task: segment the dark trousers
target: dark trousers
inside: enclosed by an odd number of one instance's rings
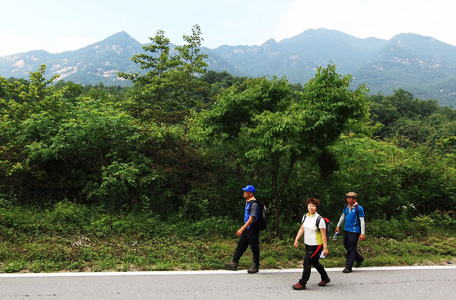
[[[259,267],[260,256],[259,241],[259,229],[255,228],[250,227],[250,228],[245,230],[241,235],[234,255],[233,260],[234,262],[238,263],[241,257],[245,252],[250,245],[253,256],[253,263]]]
[[[350,269],[353,267],[355,261],[358,262],[363,262],[364,258],[357,252],[357,246],[360,234],[360,233],[349,232],[345,231],[344,236],[344,246],[347,252],[346,263],[346,267]]]
[[[311,266],[315,267],[319,273],[322,281],[328,279],[328,276],[323,266],[319,263],[320,254],[323,248],[323,245],[313,246],[306,245],[306,253],[304,259],[303,265],[304,269],[303,271],[301,280],[299,281],[302,285],[306,285],[310,277],[311,271]]]

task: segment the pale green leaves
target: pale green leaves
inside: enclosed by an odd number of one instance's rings
[[[303,120],[299,114],[294,114],[290,111],[286,112],[274,112],[266,111],[254,118],[257,126],[248,130],[250,138],[255,141],[256,146],[253,149],[246,153],[247,157],[256,160],[266,160],[275,157],[294,155],[300,155],[309,146],[301,140],[302,129],[304,128]]]

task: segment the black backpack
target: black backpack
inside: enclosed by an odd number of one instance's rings
[[[325,222],[326,230],[326,239],[328,242],[330,237],[332,224],[328,218],[322,217],[320,214],[317,218],[316,222],[316,226],[318,230],[320,230],[319,225],[321,219],[323,218],[324,222]],[[304,214],[301,224],[303,224],[306,218],[307,214],[308,213]]]
[[[259,212],[258,221],[255,221],[256,226],[261,230],[267,230],[267,226],[269,219],[268,213],[267,212],[267,208],[264,204],[264,203],[259,200],[255,199],[257,200],[252,200],[251,203],[257,203],[257,204],[259,208]],[[250,210],[251,208],[253,206],[250,206]]]

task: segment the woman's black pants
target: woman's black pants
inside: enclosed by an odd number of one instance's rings
[[[328,279],[328,276],[323,266],[319,263],[320,254],[323,248],[323,245],[312,246],[306,245],[306,253],[304,259],[303,265],[304,269],[303,271],[301,280],[299,281],[302,285],[306,285],[310,277],[311,271],[311,266],[315,267],[319,273],[322,281]]]

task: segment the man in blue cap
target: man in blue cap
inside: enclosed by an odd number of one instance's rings
[[[255,189],[252,185],[248,185],[244,188],[242,188],[244,192],[244,197],[246,200],[244,220],[244,224],[236,233],[240,238],[235,253],[231,262],[225,264],[225,268],[236,271],[238,267],[238,263],[241,257],[250,245],[253,256],[253,262],[252,266],[248,271],[249,274],[257,273],[259,269],[260,252],[259,247],[259,236],[260,230],[256,223],[259,219],[259,207],[254,196]]]

